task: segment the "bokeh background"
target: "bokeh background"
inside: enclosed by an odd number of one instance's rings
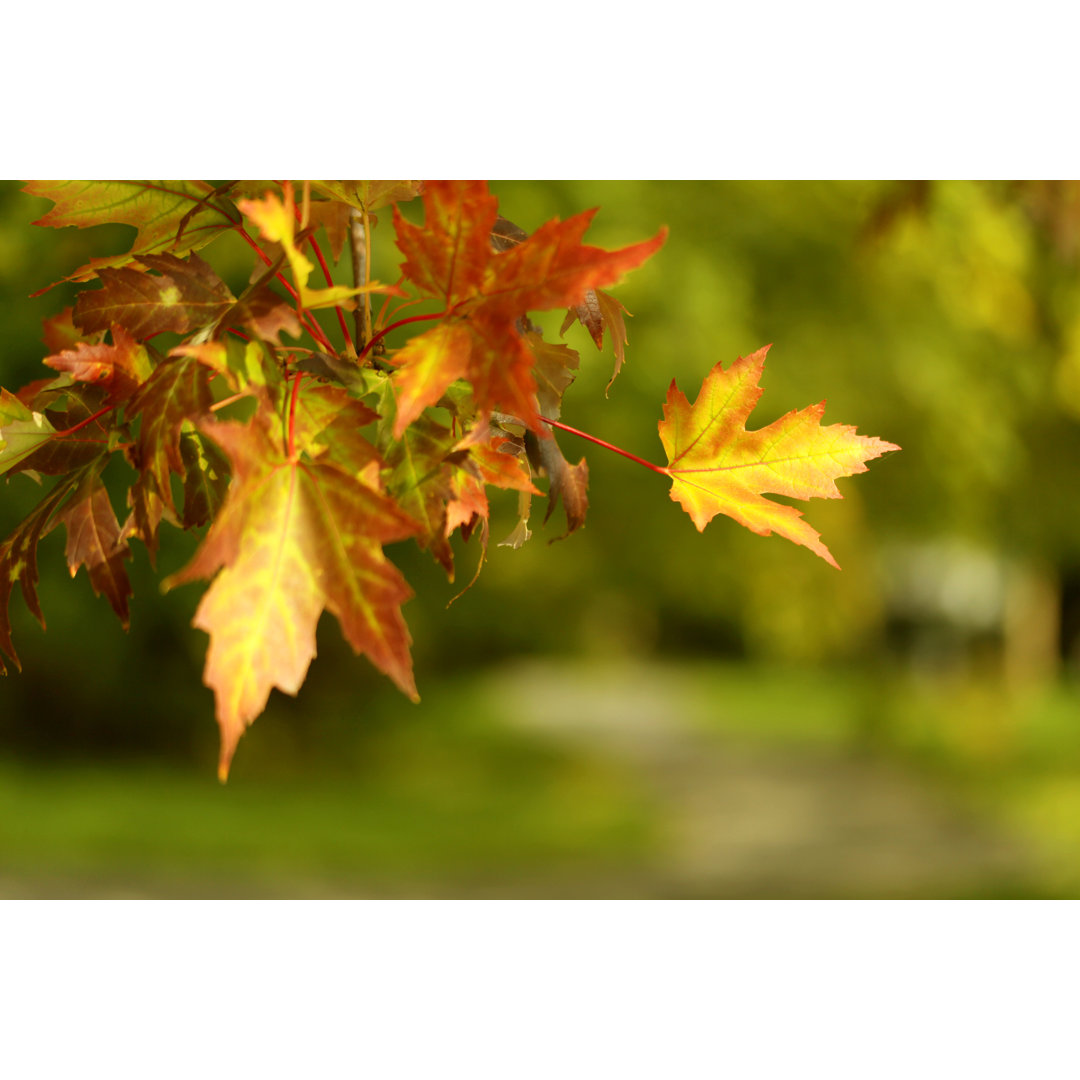
[[[415,707],[346,647],[329,616],[320,625],[319,654],[298,699],[277,694],[241,744],[227,786],[218,785],[212,695],[200,684],[206,637],[189,626],[201,587],[160,594],[158,580],[187,561],[196,539],[165,530],[156,572],[134,544],[132,630],[126,635],[82,574],[68,578],[60,529],[44,540],[39,559],[45,634],[14,595],[10,618],[24,670],[0,682],[0,896],[356,897],[1074,897],[1080,894],[1080,184],[1024,182],[543,182],[493,182],[503,214],[530,232],[548,218],[601,207],[587,239],[611,248],[671,229],[664,249],[613,291],[631,312],[626,366],[605,398],[613,362],[575,325],[564,339],[582,352],[581,374],[564,401],[563,420],[654,461],[663,461],[656,426],[672,378],[692,399],[710,367],[772,343],[754,426],[827,398],[826,422],[845,422],[904,447],[840,484],[845,498],[804,507],[843,568],[839,573],[804,549],[717,518],[700,536],[658,476],[569,435],[559,436],[567,458],[588,457],[591,507],[586,529],[556,544],[558,517],[519,551],[494,546],[515,524],[515,496],[494,501],[491,553],[476,586],[447,608],[475,569],[478,547],[456,541],[457,583],[410,544],[389,549],[418,595],[407,605],[422,703]],[[70,287],[27,298],[94,256],[127,249],[130,229],[52,230],[32,226],[50,204],[0,184],[0,383],[12,390],[42,373],[41,321],[74,301]],[[21,475],[0,486],[0,529],[5,536],[41,494]],[[227,238],[202,252],[231,283],[243,284],[251,265],[246,248]],[[395,279],[389,213],[375,231],[378,277]],[[556,340],[561,314],[536,317]]]

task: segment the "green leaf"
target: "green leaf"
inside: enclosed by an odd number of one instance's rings
[[[184,469],[184,508],[181,524],[184,529],[191,529],[205,525],[214,518],[225,500],[229,485],[230,473],[228,460],[214,442],[198,433],[186,432],[180,437],[180,454]]]
[[[57,431],[43,413],[31,410],[4,388],[0,393],[0,475],[18,466],[51,440]]]
[[[408,180],[402,181],[387,181],[325,180],[311,182],[313,188],[360,210],[373,211],[396,202],[412,200],[423,191],[423,181]]]
[[[124,266],[141,255],[169,251],[181,256],[200,249],[224,231],[234,228],[241,218],[234,205],[204,181],[147,181],[143,180],[97,181],[32,181],[22,188],[26,193],[52,200],[56,205],[34,224],[56,228],[74,226],[81,228],[114,223],[134,226],[138,230],[133,246],[126,254],[93,260],[64,280],[69,281],[86,281],[103,269]]]
[[[453,499],[451,457],[455,441],[449,428],[436,423],[426,416],[421,416],[410,425],[399,440],[391,441],[384,452],[387,469],[384,478],[387,489],[404,511],[420,525],[417,544],[424,550],[429,550],[446,572],[450,581],[454,578],[453,552],[447,536],[447,504]]]

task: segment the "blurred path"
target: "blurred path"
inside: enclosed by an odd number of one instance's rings
[[[489,688],[513,722],[625,763],[656,798],[667,821],[666,842],[644,874],[609,883],[613,895],[704,897],[938,897],[991,895],[1035,878],[1033,859],[1018,841],[1002,836],[929,781],[900,766],[833,746],[773,744],[718,733],[708,714],[717,708],[684,673],[650,665],[588,668],[532,661],[504,670]],[[604,882],[593,886],[603,896]]]
[[[282,872],[279,860],[263,872],[257,861],[238,859],[232,875],[221,860],[192,874],[190,859],[149,863],[133,855],[127,868],[86,856],[83,867],[63,873],[11,874],[0,864],[0,898],[408,898],[884,898],[1017,897],[1040,895],[1036,882],[1048,880],[1030,851],[961,804],[960,798],[913,769],[852,748],[861,707],[877,711],[877,700],[862,702],[856,684],[773,682],[744,671],[732,678],[712,667],[578,663],[523,661],[488,673],[469,686],[468,707],[538,737],[523,744],[541,755],[554,745],[604,763],[616,794],[658,827],[644,853],[589,862],[585,857],[536,861],[532,869],[491,862],[455,873],[442,861],[407,872],[353,873],[332,859],[324,872]],[[571,786],[562,802],[562,834],[576,835],[582,812]],[[187,806],[187,785],[172,791],[172,812]],[[109,829],[99,823],[86,834],[100,839]],[[141,788],[126,795],[138,805]]]

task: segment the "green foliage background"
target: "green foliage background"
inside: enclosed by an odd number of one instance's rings
[[[513,723],[514,714],[562,709],[563,671],[606,685],[612,671],[682,671],[680,708],[725,739],[868,754],[926,778],[985,826],[1019,838],[1024,863],[957,887],[947,874],[911,890],[1071,896],[1080,881],[1080,711],[1068,657],[1043,653],[1039,679],[1009,681],[991,627],[989,649],[948,627],[922,627],[922,666],[898,645],[889,576],[896,552],[957,545],[1001,566],[1031,568],[1063,598],[1080,564],[1080,523],[1072,496],[1080,470],[1080,211],[1074,186],[994,183],[493,182],[503,214],[530,232],[548,218],[601,207],[587,239],[610,248],[671,228],[664,249],[614,292],[631,312],[626,365],[605,399],[612,364],[575,325],[565,339],[582,353],[582,373],[565,398],[563,420],[649,459],[663,460],[656,425],[671,378],[692,398],[709,368],[772,342],[754,427],[826,397],[826,422],[845,422],[904,447],[840,486],[846,499],[805,507],[844,572],[777,538],[761,539],[721,517],[699,536],[657,475],[561,434],[567,458],[589,458],[591,507],[586,529],[550,547],[557,519],[518,552],[493,545],[514,526],[515,496],[495,507],[489,560],[476,586],[446,609],[474,569],[478,548],[456,542],[457,583],[409,544],[390,550],[418,595],[407,607],[423,704],[413,708],[323,626],[319,656],[297,701],[277,695],[241,745],[228,789],[213,783],[217,739],[211,694],[199,684],[206,638],[188,626],[199,592],[190,586],[163,597],[142,548],[134,554],[132,632],[126,636],[85,579],[67,580],[59,530],[43,544],[41,597],[49,628],[44,636],[16,597],[11,612],[24,672],[0,684],[0,886],[84,890],[95,877],[181,895],[187,889],[296,892],[374,889],[466,894],[482,887],[529,895],[554,874],[568,893],[611,890],[665,846],[663,808],[618,754]],[[41,374],[40,321],[73,301],[64,285],[31,302],[26,296],[96,255],[126,248],[128,229],[44,230],[29,225],[48,205],[0,186],[0,382],[12,390]],[[23,476],[2,487],[0,526],[6,534],[37,497]],[[243,282],[250,266],[246,249],[223,242],[203,253],[228,280]],[[393,281],[396,256],[388,213],[375,231],[377,277]],[[185,563],[194,541],[163,531],[160,577]],[[852,877],[814,885],[823,896],[874,892]],[[776,894],[799,889],[749,875],[741,889]],[[554,340],[561,317],[539,319]]]

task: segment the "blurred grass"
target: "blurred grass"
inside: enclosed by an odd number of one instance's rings
[[[477,712],[468,688],[448,683],[433,694],[428,707],[438,723],[410,708],[414,722],[374,723],[336,741],[337,757],[307,755],[304,767],[282,767],[280,731],[269,730],[267,743],[235,767],[228,786],[219,786],[209,770],[164,769],[141,760],[54,765],[11,760],[0,763],[0,878],[70,879],[75,890],[100,880],[178,892],[206,887],[259,894],[298,887],[321,893],[418,889],[435,880],[451,888],[541,869],[561,873],[600,868],[640,855],[653,840],[648,800],[611,764],[573,752],[540,737],[520,734]]]
[[[829,785],[837,762],[899,762],[912,799],[939,803],[981,835],[1007,837],[1024,862],[958,883],[940,852],[925,852],[929,878],[913,884],[914,895],[1075,896],[1080,882],[1080,694],[1064,686],[1026,694],[974,692],[970,684],[927,684],[857,669],[728,664],[601,665],[572,663],[536,671],[551,693],[539,695],[526,670],[513,665],[439,683],[422,709],[397,711],[378,698],[369,717],[337,717],[356,726],[351,739],[337,730],[328,756],[325,728],[301,728],[280,712],[240,755],[227,788],[201,772],[134,762],[53,765],[11,760],[0,763],[0,889],[7,895],[305,896],[686,895],[663,868],[673,846],[674,805],[618,744],[670,729],[674,747],[685,734],[690,771],[680,797],[724,797],[692,763],[753,753],[747,761],[800,761],[799,769]],[[755,877],[753,845],[746,851],[745,884],[725,883],[726,895],[785,895],[798,888]],[[813,896],[877,895],[856,869],[816,886]],[[761,812],[709,823],[715,838],[767,817]],[[971,855],[966,832],[942,833],[960,864]],[[648,744],[642,759],[663,767],[664,746]],[[839,832],[819,838],[824,852],[850,842]],[[333,723],[334,704],[321,701],[322,724]],[[299,740],[299,754],[283,753],[282,739]],[[776,859],[767,843],[761,858]],[[867,811],[857,800],[849,814]]]

